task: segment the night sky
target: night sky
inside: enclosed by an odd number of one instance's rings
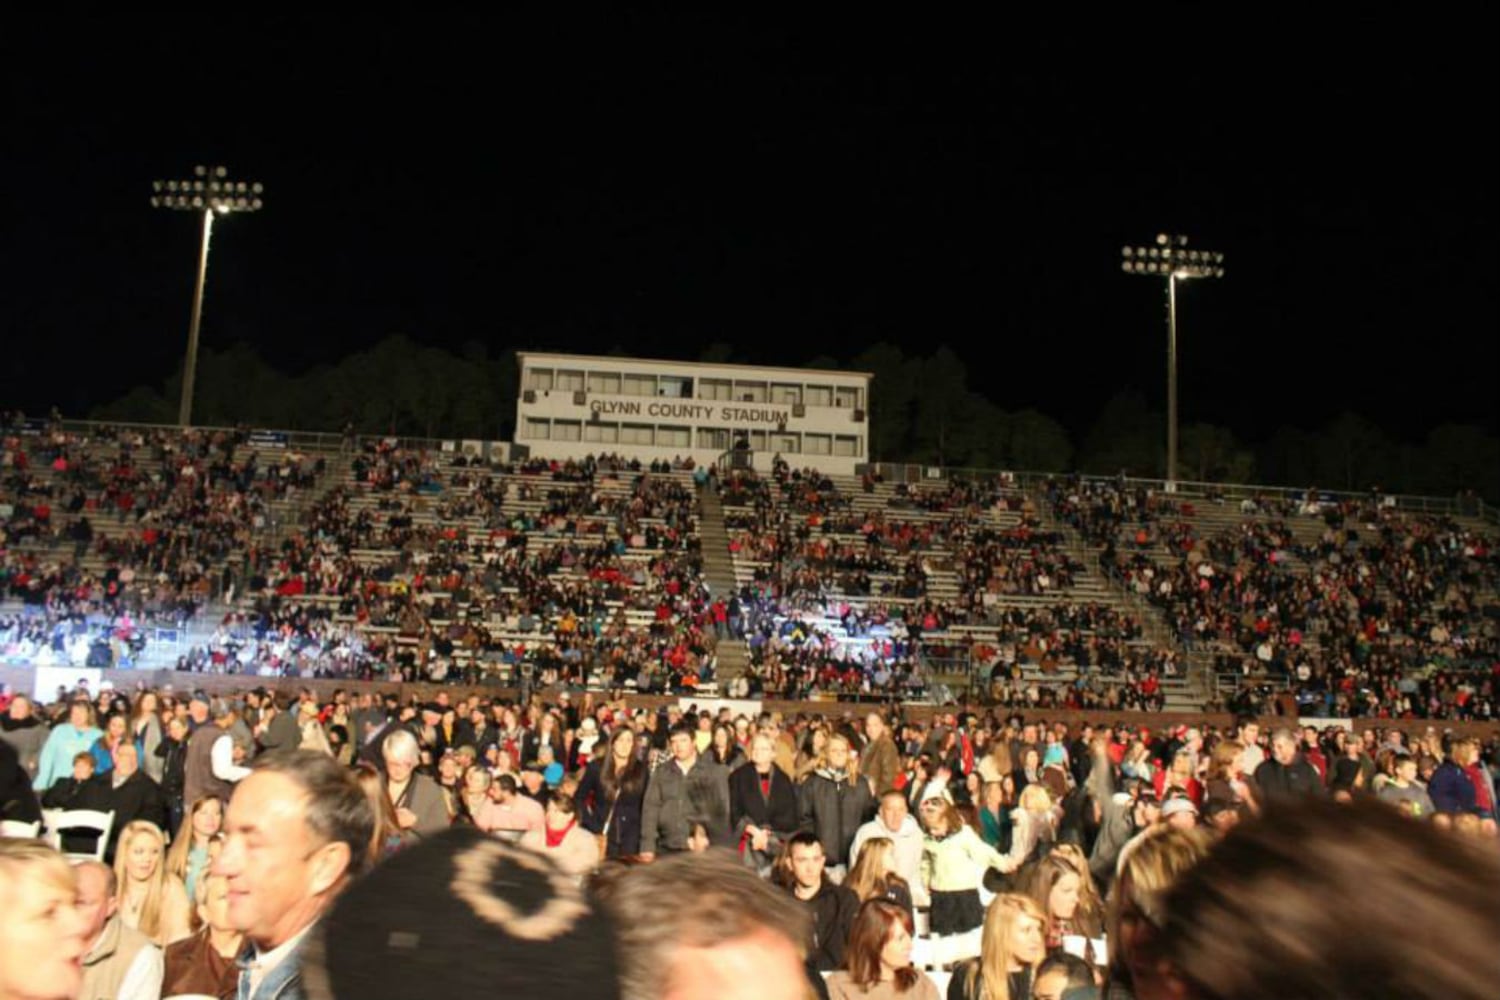
[[[784,23],[770,10],[741,21],[625,14],[546,25],[496,19],[264,19],[251,10],[221,24],[165,17],[12,22],[0,36],[5,78],[4,351],[0,406],[81,414],[139,382],[161,383],[183,351],[198,240],[194,217],[149,207],[150,182],[215,162],[266,186],[266,209],[216,227],[204,328],[205,347],[252,342],[273,365],[296,372],[397,334],[458,351],[465,344],[690,358],[720,340],[746,361],[798,365],[820,354],[846,360],[881,339],[921,355],[946,342],[968,363],[972,384],[1004,409],[1039,408],[1081,431],[1117,389],[1133,387],[1164,407],[1164,314],[1161,281],[1122,275],[1118,248],[1172,230],[1227,256],[1228,278],[1188,286],[1180,298],[1183,420],[1221,422],[1254,441],[1287,423],[1311,427],[1351,408],[1406,441],[1447,420],[1499,428],[1496,289],[1497,66],[1493,7],[1469,22],[1411,25],[1410,18],[1166,24],[1165,8],[1139,8],[1132,22],[1088,23],[1082,12],[1044,28],[1003,21]]]

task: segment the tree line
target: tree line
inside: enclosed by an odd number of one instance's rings
[[[520,369],[514,349],[493,354],[487,345],[471,341],[455,353],[394,334],[368,349],[296,375],[278,371],[246,344],[200,352],[194,407],[194,422],[205,425],[246,424],[287,429],[336,431],[351,423],[362,433],[511,440],[513,436]],[[1054,417],[1034,409],[1004,410],[975,388],[963,361],[945,345],[927,357],[912,357],[890,343],[877,343],[845,361],[824,356],[809,360],[806,367],[868,371],[874,375],[869,426],[871,456],[876,460],[972,468],[1117,474],[1159,478],[1165,473],[1165,419],[1138,390],[1122,390],[1106,401],[1094,423],[1075,437]],[[1436,426],[1421,443],[1400,442],[1358,414],[1347,412],[1316,428],[1282,427],[1263,442],[1246,442],[1225,427],[1199,422],[1182,424],[1179,434],[1179,477],[1185,480],[1361,490],[1377,486],[1390,491],[1447,496],[1469,489],[1492,501],[1500,499],[1500,438],[1471,423]],[[181,384],[181,367],[159,387],[140,385],[92,411],[94,419],[173,423]],[[720,342],[705,348],[698,361],[735,361],[733,349]]]

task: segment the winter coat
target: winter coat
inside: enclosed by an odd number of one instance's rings
[[[820,768],[807,778],[799,788],[800,828],[815,832],[824,849],[827,864],[831,866],[848,864],[849,852],[855,833],[875,812],[876,802],[867,780],[862,777],[850,778],[847,773]]]

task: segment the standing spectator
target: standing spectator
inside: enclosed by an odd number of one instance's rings
[[[187,802],[211,795],[228,802],[235,784],[251,772],[236,761],[237,749],[230,731],[237,717],[231,704],[221,697],[208,702],[200,695],[195,695],[192,704],[197,716],[205,719],[193,732],[189,739],[185,760],[184,797]]]
[[[1428,788],[1434,808],[1442,823],[1447,823],[1457,816],[1478,815],[1478,803],[1476,787],[1469,777],[1468,766],[1472,757],[1477,759],[1477,747],[1467,738],[1456,738],[1450,744],[1448,758],[1434,770]]]
[[[229,808],[224,848],[214,862],[212,874],[226,878],[229,892],[228,924],[245,935],[252,947],[240,974],[239,997],[243,1000],[287,1000],[305,995],[301,986],[301,949],[307,934],[348,883],[366,868],[375,824],[370,804],[352,776],[331,758],[315,752],[299,751],[267,756],[236,789]]]
[[[533,829],[522,836],[520,845],[551,857],[561,870],[581,880],[598,865],[599,857],[597,841],[578,824],[575,806],[572,797],[553,792],[546,806],[544,823],[541,829]]]
[[[921,809],[927,828],[922,865],[922,881],[931,895],[930,929],[934,935],[954,935],[966,933],[979,927],[985,919],[979,893],[986,869],[996,868],[1009,873],[1015,866],[1006,867],[1006,859],[983,842],[946,797],[936,797],[924,802]]]
[[[803,830],[793,836],[778,864],[777,878],[781,885],[806,907],[812,922],[811,935],[806,951],[809,970],[818,973],[829,972],[842,967],[850,929],[860,903],[852,891],[831,881],[827,876],[823,847],[816,834]]]
[[[1390,781],[1380,788],[1378,795],[1380,800],[1392,804],[1414,818],[1426,820],[1434,814],[1435,807],[1427,789],[1417,779],[1418,766],[1416,758],[1403,750],[1397,752],[1393,765],[1394,773]]]
[[[775,748],[772,738],[766,734],[757,734],[750,743],[750,764],[732,772],[729,779],[730,821],[745,863],[763,876],[767,874],[789,838],[797,829],[799,820],[797,791],[790,778],[775,765]]]
[[[730,839],[728,777],[723,768],[697,752],[693,727],[679,723],[670,731],[669,746],[672,756],[652,772],[643,804],[641,855],[644,860],[652,860],[658,852],[686,851],[692,822],[696,820],[704,823],[714,844],[728,846]]]
[[[32,777],[22,767],[16,750],[8,743],[0,742],[0,820],[28,823],[38,822],[42,819],[39,800],[32,785]]]
[[[0,720],[0,741],[10,745],[17,753],[21,767],[25,769],[30,781],[37,776],[41,756],[50,732],[40,719],[36,718],[33,702],[25,694],[16,694],[11,700]]]
[[[95,860],[76,865],[78,911],[84,916],[89,949],[83,960],[83,984],[78,994],[79,1000],[160,1000],[164,972],[162,951],[144,934],[126,925],[119,913],[120,905],[117,875],[107,866]]]
[[[54,783],[65,778],[72,768],[74,758],[81,752],[90,752],[93,746],[103,734],[94,724],[94,707],[85,699],[77,699],[70,704],[68,721],[55,727],[49,735],[41,753],[35,781],[36,791],[45,793]]]
[[[263,752],[298,749],[301,745],[303,737],[298,725],[297,717],[290,708],[284,710],[278,703],[273,692],[266,696],[262,706],[260,720],[255,733]]]
[[[494,779],[495,807],[486,820],[489,830],[503,840],[517,844],[527,832],[541,828],[545,820],[544,808],[539,801],[522,792],[515,777],[509,774],[503,774]]]
[[[878,797],[895,787],[896,778],[900,771],[900,756],[883,717],[877,711],[867,714],[865,721],[865,736],[867,741],[859,760],[859,770],[869,780],[873,794]]]
[[[816,769],[799,788],[801,827],[815,831],[820,840],[833,880],[839,883],[847,872],[852,842],[856,832],[874,812],[874,801],[869,782],[858,774],[854,767],[848,739],[840,733],[829,737],[824,749],[826,764]]]
[[[640,849],[642,812],[648,777],[646,765],[636,752],[637,736],[627,725],[621,725],[610,737],[608,753],[602,758],[591,760],[585,769],[575,795],[580,821],[587,830],[603,839],[605,845],[603,856],[609,858],[634,856]]]
[[[420,758],[420,749],[416,739],[409,731],[399,730],[386,737],[383,748],[387,793],[395,810],[401,829],[419,836],[430,836],[448,827],[450,819],[444,793],[431,778],[416,771]]]
[[[1295,735],[1289,729],[1278,729],[1273,733],[1271,741],[1272,756],[1261,764],[1254,773],[1255,784],[1266,800],[1280,797],[1317,796],[1323,794],[1323,786],[1316,771],[1299,753]]]
[[[856,831],[850,850],[852,864],[858,864],[864,844],[872,838],[887,838],[893,843],[893,871],[907,883],[915,906],[926,907],[930,901],[921,875],[924,846],[924,836],[920,824],[910,814],[904,792],[894,789],[881,794],[876,817],[863,825]]]
[[[156,692],[147,690],[138,696],[132,709],[127,734],[136,747],[140,769],[153,781],[160,784],[162,777],[162,763],[156,752],[163,738],[163,733],[159,710],[159,701]]]
[[[174,717],[166,724],[166,734],[155,751],[162,776],[160,784],[169,814],[169,828],[175,830],[181,825],[183,811],[186,776],[187,724],[183,719]]]

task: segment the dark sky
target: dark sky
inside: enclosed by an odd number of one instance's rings
[[[0,41],[7,105],[3,138],[5,363],[0,405],[81,413],[138,382],[159,383],[183,352],[196,251],[194,218],[148,207],[149,183],[218,161],[267,187],[266,210],[216,227],[204,331],[208,347],[246,340],[286,371],[333,359],[396,332],[455,350],[465,343],[693,358],[708,341],[728,341],[746,360],[795,365],[822,353],[845,359],[881,339],[922,355],[947,342],[969,363],[972,382],[1005,409],[1035,406],[1081,429],[1115,390],[1134,387],[1162,406],[1165,340],[1161,282],[1121,274],[1118,248],[1169,229],[1228,256],[1228,278],[1187,287],[1180,299],[1183,419],[1226,423],[1255,440],[1287,422],[1311,425],[1351,408],[1407,440],[1444,421],[1478,421],[1497,431],[1496,18],[1425,25],[1362,16],[1323,23],[1166,23],[1167,9],[1141,9],[1131,23],[902,22],[779,26],[771,13],[740,22],[630,14],[544,26],[502,19],[260,19],[252,11],[221,23],[146,17],[11,23]]]

